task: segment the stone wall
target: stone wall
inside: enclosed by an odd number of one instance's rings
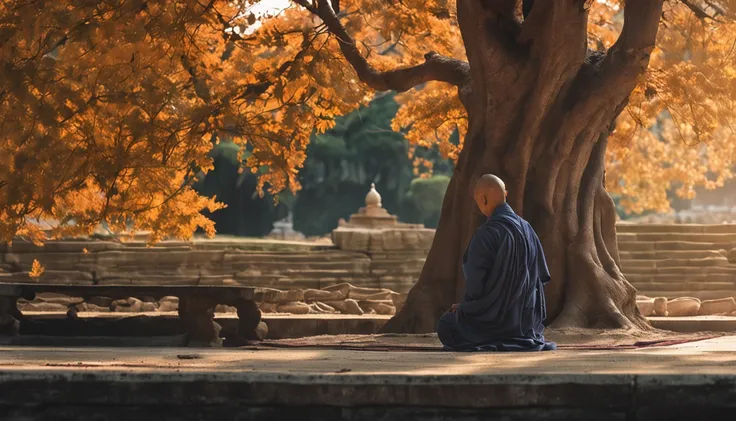
[[[349,282],[354,288],[379,288],[406,294],[418,278],[433,237],[432,230],[421,229],[401,230],[342,230],[337,228],[335,239],[343,247],[302,242],[224,238],[186,242],[164,242],[154,247],[146,247],[143,242],[122,243],[109,241],[53,241],[40,248],[19,240],[10,245],[0,245],[0,282],[49,282],[99,284],[214,285],[240,284],[286,290],[318,290]],[[627,278],[643,296],[670,300],[689,296],[700,301],[736,297],[736,225],[646,225],[618,224],[618,237],[622,269]],[[46,268],[40,278],[30,278],[28,273],[35,258]]]
[[[41,247],[17,240],[10,245],[0,245],[0,282],[48,282],[68,284],[191,285],[222,285],[235,284],[282,289],[318,289],[342,283],[349,283],[358,287],[383,288],[406,293],[414,283],[426,257],[426,251],[379,250],[368,252],[342,251],[331,245],[326,246],[307,243],[240,239],[214,240],[203,239],[190,242],[164,242],[149,248],[142,242],[123,243],[108,241],[52,241]],[[30,278],[29,273],[33,260],[38,260],[45,269],[40,278]]]

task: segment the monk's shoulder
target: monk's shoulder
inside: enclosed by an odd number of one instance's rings
[[[502,241],[505,237],[509,235],[508,229],[500,221],[488,221],[479,227],[477,233],[481,236],[490,241],[497,242]]]
[[[520,221],[523,227],[527,234],[531,237],[536,238],[536,233],[534,229],[529,222],[522,218],[519,218]]]

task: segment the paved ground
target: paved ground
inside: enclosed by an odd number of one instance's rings
[[[732,419],[736,409],[736,335],[675,346],[623,351],[565,351],[525,354],[468,354],[413,352],[370,352],[327,350],[187,349],[163,348],[36,348],[0,347],[0,420],[38,419],[111,420],[155,415],[157,419],[291,419],[339,420],[479,419],[490,416],[508,419],[714,419]]]
[[[110,326],[83,326],[79,324],[86,320],[103,320],[125,318],[129,320],[128,327],[131,332],[144,332],[139,336],[164,335],[178,334],[181,329],[175,321],[178,317],[177,312],[131,313],[79,313],[80,323],[69,322],[65,313],[51,312],[26,312],[25,315],[39,322],[35,335],[59,335],[61,331],[83,335],[109,335]],[[377,315],[365,315],[359,316],[349,315],[317,314],[299,315],[277,314],[264,314],[264,319],[269,327],[269,339],[294,338],[306,336],[348,334],[371,334],[377,332],[391,316]],[[703,332],[736,332],[736,317],[709,316],[696,317],[659,317],[649,318],[655,328],[682,333]],[[236,319],[235,314],[217,314],[216,319],[225,329],[234,328]],[[33,341],[27,341],[23,338],[16,338],[9,342],[15,344],[33,344]],[[148,321],[136,324],[134,320],[138,316],[144,316]],[[8,340],[0,339],[0,344],[8,344]],[[175,346],[179,343],[169,341],[169,346]],[[71,340],[66,345],[76,344]]]
[[[199,373],[204,370],[213,374],[221,373],[260,376],[279,376],[287,373],[294,376],[331,376],[333,381],[350,383],[362,375],[386,375],[406,377],[440,377],[473,375],[479,379],[501,375],[649,375],[736,375],[736,335],[672,346],[620,351],[565,351],[534,353],[463,353],[389,352],[283,349],[125,348],[0,347],[0,382],[13,377],[13,373],[31,374],[54,372],[68,374],[100,371],[114,377],[118,373],[127,376],[134,372],[169,374],[174,370],[179,373]],[[337,372],[346,369],[351,371],[334,376]]]

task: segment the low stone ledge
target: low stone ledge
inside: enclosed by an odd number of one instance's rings
[[[353,315],[372,314],[393,315],[397,310],[397,303],[403,304],[406,296],[383,288],[356,287],[347,283],[331,285],[322,290],[308,289],[283,290],[262,288],[263,293],[257,303],[262,313],[307,314],[344,314]],[[125,299],[113,300],[107,297],[91,297],[86,300],[79,297],[70,297],[60,294],[40,293],[34,301],[18,300],[18,306],[21,311],[42,311],[57,312],[72,309],[82,312],[88,311],[137,313],[142,312],[169,312],[178,310],[179,300],[175,297],[164,297],[159,300],[149,299],[142,297],[130,297]],[[220,312],[233,312],[232,308],[223,305]],[[200,285],[194,281],[192,285]]]
[[[248,419],[280,419],[308,412],[311,419],[331,420],[402,419],[425,420],[461,416],[468,419],[484,419],[491,416],[507,419],[556,420],[684,419],[682,415],[708,414],[709,419],[726,420],[733,415],[732,395],[736,390],[736,381],[733,376],[610,374],[606,375],[558,374],[469,375],[420,375],[360,373],[308,374],[200,371],[104,370],[93,368],[57,370],[47,368],[43,370],[9,370],[0,375],[0,415],[33,415],[33,419],[54,419],[54,414],[118,415],[123,414],[145,416],[157,408],[166,407],[166,414],[183,420],[210,419],[234,413],[245,414]]]

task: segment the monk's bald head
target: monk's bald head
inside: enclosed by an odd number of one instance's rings
[[[490,174],[485,174],[479,178],[474,187],[473,195],[476,203],[479,209],[484,215],[489,216],[500,204],[505,203],[507,194],[504,182],[497,176]]]

